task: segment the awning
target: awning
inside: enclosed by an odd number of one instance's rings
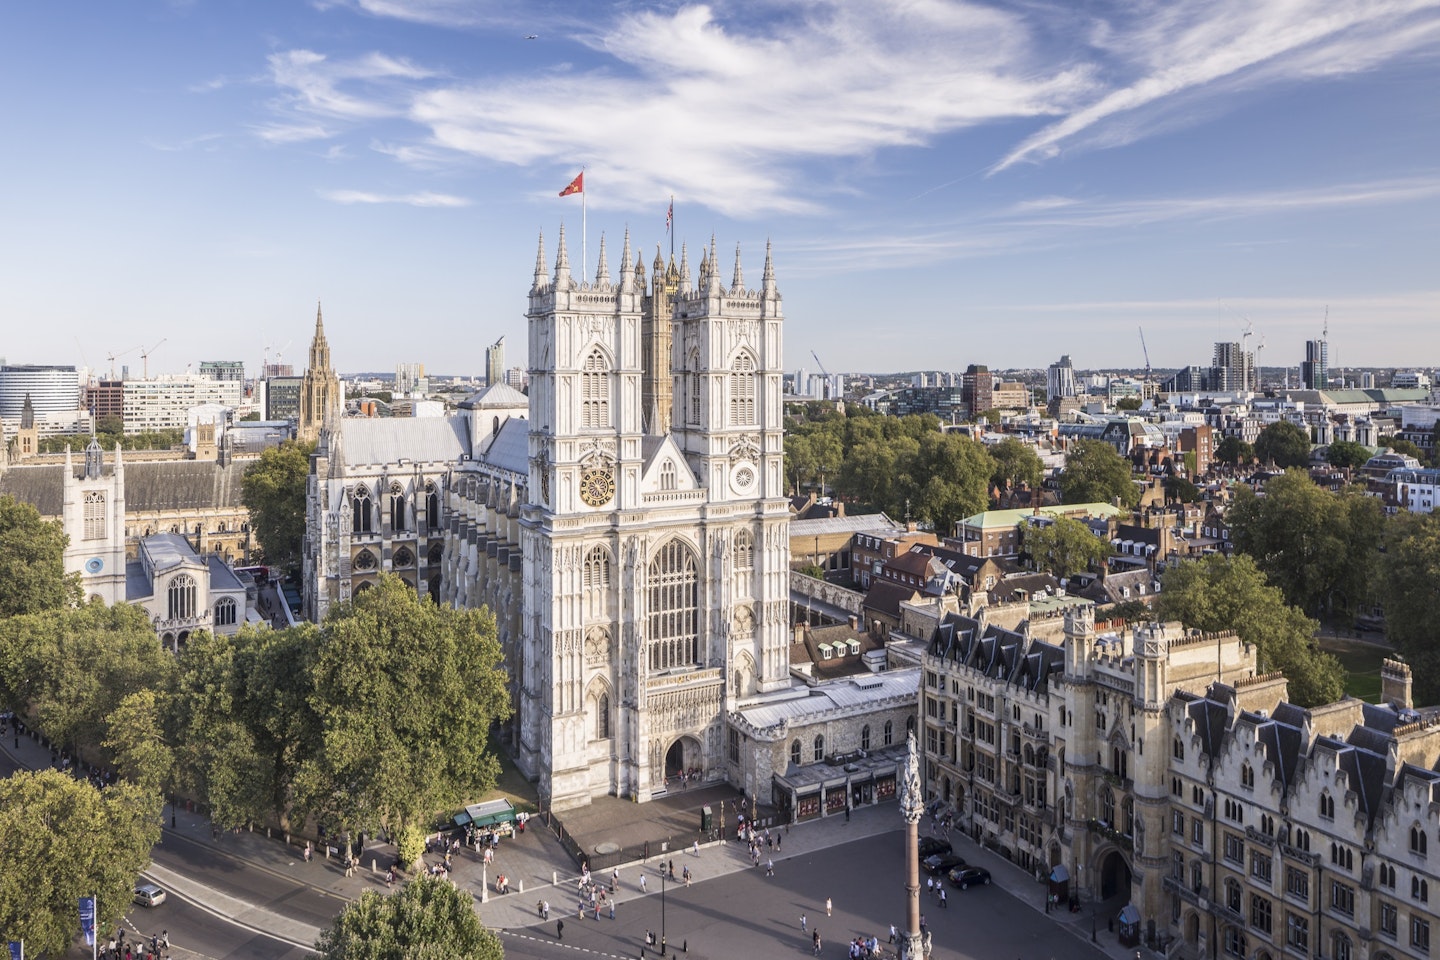
[[[1132,904],[1127,904],[1120,912],[1118,917],[1120,924],[1131,925],[1139,924],[1141,917],[1140,913],[1136,907]]]
[[[1054,867],[1049,876],[1049,881],[1057,883],[1066,882],[1070,879],[1068,869],[1062,864]]]

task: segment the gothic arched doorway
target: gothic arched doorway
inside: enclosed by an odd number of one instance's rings
[[[1120,893],[1129,894],[1131,883],[1131,871],[1120,851],[1112,850],[1102,860],[1100,870],[1100,899],[1106,900]]]
[[[690,736],[682,736],[672,743],[665,756],[665,775],[667,780],[692,772],[703,773],[703,754],[700,742]]]

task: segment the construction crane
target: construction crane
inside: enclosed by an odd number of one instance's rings
[[[111,353],[107,354],[107,359],[110,364],[109,373],[109,377],[112,382],[115,378],[115,368],[114,361],[119,358],[126,356],[142,348],[138,346],[118,353]]]
[[[141,353],[143,364],[143,375],[144,379],[148,380],[148,358],[152,352],[165,342],[169,338],[163,338],[147,350],[143,350]]]

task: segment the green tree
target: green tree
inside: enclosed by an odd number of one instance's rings
[[[1379,545],[1383,519],[1380,501],[1353,491],[1335,494],[1316,486],[1304,471],[1291,470],[1266,482],[1263,497],[1240,485],[1226,517],[1237,548],[1253,558],[1258,568],[1281,590],[1287,601],[1314,616],[1336,616],[1349,622],[1370,593],[1370,580]]]
[[[473,909],[470,895],[442,879],[423,877],[407,883],[397,894],[386,896],[370,890],[346,907],[317,942],[318,960],[502,960],[505,951],[497,935],[483,927]]]
[[[279,566],[292,567],[299,564],[306,523],[306,486],[310,457],[315,444],[287,441],[278,447],[266,449],[258,460],[246,469],[242,482],[242,501],[250,513],[252,525],[266,561]]]
[[[1364,466],[1371,456],[1369,449],[1362,445],[1353,441],[1340,440],[1330,444],[1327,451],[1327,460],[1332,466],[1342,469],[1356,469]]]
[[[1056,517],[1052,523],[1024,525],[1023,544],[1037,570],[1046,571],[1058,578],[1067,578],[1074,573],[1082,572],[1103,561],[1114,553],[1111,545],[1096,535],[1081,521],[1070,517]]]
[[[103,745],[110,753],[123,777],[137,784],[148,793],[163,795],[174,786],[174,753],[166,742],[161,701],[155,690],[145,689],[125,696],[106,720],[107,735]]]
[[[1188,627],[1210,632],[1235,631],[1242,641],[1256,645],[1261,671],[1283,670],[1289,681],[1289,699],[1302,706],[1312,706],[1337,700],[1343,692],[1345,671],[1336,658],[1320,651],[1314,635],[1319,625],[1287,602],[1279,590],[1268,583],[1251,558],[1240,553],[1230,559],[1217,554],[1197,560],[1185,561],[1165,573],[1156,609],[1163,620],[1178,620]]]
[[[1250,462],[1255,458],[1255,452],[1253,446],[1237,436],[1230,435],[1222,438],[1216,446],[1213,458],[1218,462],[1227,464],[1233,467]]]
[[[918,449],[902,464],[898,487],[911,502],[914,513],[928,521],[937,530],[950,535],[960,519],[985,510],[988,503],[988,484],[996,466],[982,444],[958,434],[948,433],[927,433],[919,441]]]
[[[6,495],[0,497],[0,618],[56,610],[77,602],[81,594],[78,575],[64,573],[64,554],[68,541],[59,522],[43,520],[35,507]]]
[[[30,956],[65,956],[78,930],[77,907],[79,897],[95,895],[98,899],[97,930],[114,929],[131,906],[133,883],[149,862],[150,849],[159,838],[160,797],[133,784],[120,783],[100,792],[89,783],[52,770],[17,773],[0,781],[0,928],[10,940],[23,940]]]
[[[1063,503],[1110,503],[1118,498],[1122,506],[1132,508],[1138,503],[1141,491],[1133,481],[1130,463],[1118,454],[1112,446],[1100,440],[1079,440],[1067,454],[1065,468],[1059,478]]]
[[[1262,463],[1271,463],[1283,469],[1308,467],[1310,460],[1311,443],[1308,431],[1288,420],[1280,420],[1266,426],[1257,437],[1254,446],[1255,453]]]
[[[38,726],[52,740],[78,750],[99,746],[106,733],[106,720],[129,694],[146,689],[165,689],[174,673],[174,658],[162,648],[143,608],[120,603],[109,607],[98,601],[79,607],[43,614],[32,614],[0,621],[0,689],[8,703],[27,704]]]
[[[510,715],[510,706],[494,618],[488,610],[455,610],[418,598],[413,588],[391,575],[331,613],[323,626],[315,656],[310,704],[320,723],[318,754],[302,763],[295,787],[301,807],[347,829],[372,829],[383,825],[396,834],[425,823],[437,811],[471,800],[493,786],[500,766],[487,747],[490,726]]]
[[[1018,488],[1023,485],[1032,490],[1039,488],[1043,478],[1043,464],[1033,446],[1013,437],[1008,437],[987,448],[997,467],[989,480],[991,485],[1001,490]]]
[[[1403,513],[1389,520],[1385,534],[1386,549],[1380,556],[1377,580],[1379,595],[1384,607],[1387,636],[1404,655],[1412,669],[1415,700],[1426,704],[1440,702],[1440,619],[1435,614],[1440,608],[1440,513],[1422,514]]]

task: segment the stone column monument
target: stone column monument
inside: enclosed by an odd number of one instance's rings
[[[923,812],[923,800],[915,733],[908,734],[908,746],[899,801],[901,814],[906,823],[905,839],[906,847],[906,922],[900,934],[898,950],[900,960],[919,960],[928,954],[920,930],[920,895],[918,841],[918,825]]]

